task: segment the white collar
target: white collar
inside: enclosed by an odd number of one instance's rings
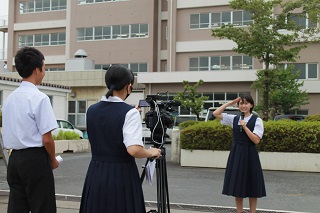
[[[106,98],[106,96],[102,96],[101,101],[114,102],[124,102],[120,97],[116,96],[109,96],[109,98]]]

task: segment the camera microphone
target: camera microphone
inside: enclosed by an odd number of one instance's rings
[[[244,120],[244,117],[245,113],[243,112],[241,112],[240,119],[243,120]],[[240,126],[240,132],[244,131],[243,130],[243,126],[241,124]]]

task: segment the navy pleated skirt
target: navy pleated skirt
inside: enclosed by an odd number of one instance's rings
[[[83,190],[80,209],[80,213],[146,213],[141,183],[137,167],[135,161],[125,162],[109,162],[92,160],[89,166]]]
[[[244,198],[248,197],[257,198],[266,196],[265,184],[260,161],[258,153],[255,145],[242,144],[235,142],[232,145],[228,160],[226,169],[223,189],[222,194],[228,195],[236,197]]]

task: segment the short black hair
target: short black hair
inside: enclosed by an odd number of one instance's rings
[[[21,77],[24,78],[31,76],[33,71],[37,68],[39,68],[41,72],[42,70],[44,56],[40,51],[32,47],[24,47],[20,49],[16,52],[15,59],[15,63],[16,69]]]
[[[121,65],[112,65],[107,71],[105,75],[105,81],[106,85],[109,90],[106,95],[107,98],[112,95],[113,95],[113,90],[119,91],[119,90],[123,89],[126,85],[131,83],[133,86],[134,80],[134,75],[132,71],[126,67]]]
[[[252,96],[249,94],[241,94],[240,97],[242,102],[244,102],[244,100],[245,100],[251,104],[252,104],[253,107],[251,108],[250,109],[250,113],[252,113],[254,107],[254,102]]]

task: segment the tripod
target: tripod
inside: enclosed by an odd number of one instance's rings
[[[156,159],[156,167],[157,191],[157,207],[158,211],[154,210],[151,210],[148,212],[153,213],[166,213],[166,212],[170,213],[169,195],[168,190],[167,172],[166,163],[166,150],[163,146],[165,142],[165,138],[163,138],[163,143],[158,147],[154,147],[161,149],[161,153],[162,155],[160,158]],[[141,182],[142,184],[145,177],[146,168],[149,161],[153,161],[153,159],[147,159],[147,160],[144,166],[144,169],[141,176]]]

